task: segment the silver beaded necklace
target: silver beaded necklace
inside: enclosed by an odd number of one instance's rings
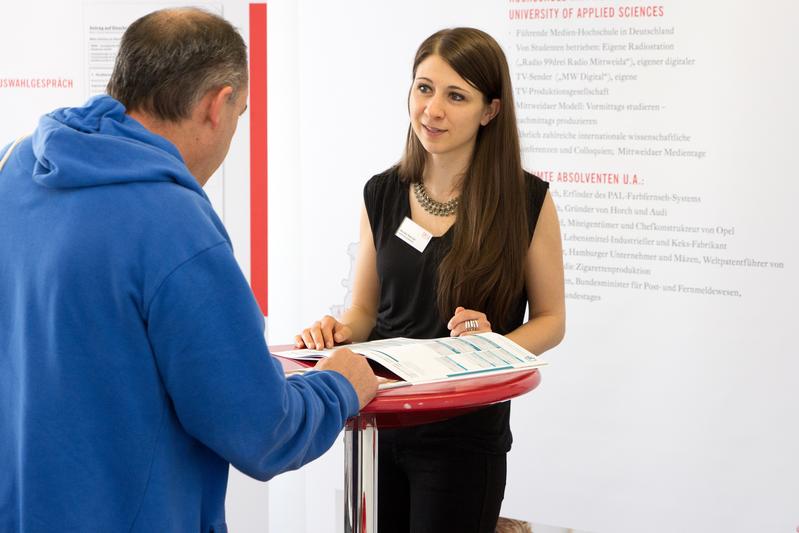
[[[417,200],[424,210],[430,214],[437,216],[449,216],[455,214],[459,201],[459,197],[453,198],[446,202],[438,202],[430,197],[421,181],[414,183],[414,193]]]

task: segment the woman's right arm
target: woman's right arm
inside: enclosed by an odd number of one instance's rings
[[[352,305],[343,314],[340,320],[328,315],[315,323],[295,337],[295,343],[298,348],[308,347],[313,349],[332,348],[335,344],[366,341],[376,321],[379,292],[379,284],[377,272],[376,249],[366,209],[362,205],[360,219],[360,242],[354,266],[354,276],[352,290]]]

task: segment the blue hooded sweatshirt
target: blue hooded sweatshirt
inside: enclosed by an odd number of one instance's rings
[[[227,233],[175,146],[125,114],[124,106],[107,95],[90,100],[85,107],[60,109],[42,118],[35,132],[15,147],[0,174],[0,532],[44,533],[93,532],[225,533],[224,503],[229,463],[254,478],[265,480],[309,462],[327,450],[359,405],[354,389],[340,373],[326,371],[285,379],[279,363],[270,356],[263,335],[263,317],[235,260]]]

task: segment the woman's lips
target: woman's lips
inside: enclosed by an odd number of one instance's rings
[[[422,126],[428,135],[434,136],[438,136],[446,132],[448,130],[433,127],[423,124],[422,125]]]

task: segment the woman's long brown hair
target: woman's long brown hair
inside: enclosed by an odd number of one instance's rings
[[[483,311],[495,329],[502,330],[524,287],[524,261],[529,239],[526,217],[526,195],[509,68],[504,54],[495,40],[484,32],[471,28],[453,28],[439,31],[426,39],[418,49],[413,66],[413,79],[419,64],[431,55],[438,55],[462,77],[484,95],[486,104],[498,98],[501,106],[496,117],[479,130],[471,162],[462,179],[460,200],[453,229],[452,247],[438,267],[438,304],[443,317],[451,316],[457,306]],[[405,150],[398,167],[400,177],[405,183],[421,182],[428,154],[409,126]]]

